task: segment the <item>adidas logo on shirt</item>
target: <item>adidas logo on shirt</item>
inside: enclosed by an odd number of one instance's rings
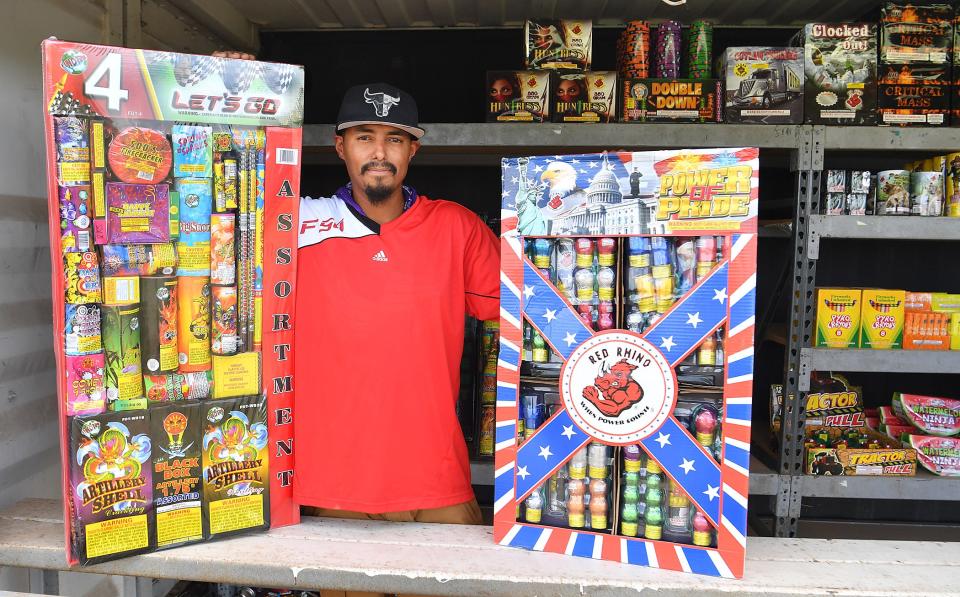
[[[389,261],[383,250],[379,250],[372,258],[373,261],[385,262]]]

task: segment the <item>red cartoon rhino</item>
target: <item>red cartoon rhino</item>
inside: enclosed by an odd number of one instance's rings
[[[593,386],[586,386],[581,394],[605,415],[613,417],[617,417],[625,410],[642,399],[643,395],[643,390],[636,380],[631,378],[631,373],[638,367],[623,359],[615,364],[607,371],[596,377]]]

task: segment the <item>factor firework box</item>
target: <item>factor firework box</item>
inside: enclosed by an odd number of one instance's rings
[[[879,124],[884,125],[913,126],[942,126],[949,123],[950,107],[950,64],[900,63],[881,63],[878,67],[878,104]]]
[[[588,20],[571,20],[537,19],[526,21],[524,29],[526,55],[525,66],[529,69],[584,70],[590,69],[592,58],[592,22]]]
[[[873,443],[874,447],[859,448],[837,447],[808,447],[805,451],[805,472],[810,475],[877,476],[915,476],[918,456],[917,451],[910,447],[902,447],[898,441],[865,426],[857,429],[858,433],[869,443]],[[805,429],[808,435],[824,430],[829,434],[831,444],[841,438],[844,430],[838,427],[820,427],[808,425]]]
[[[704,79],[643,79],[630,78],[622,80],[622,122],[686,122],[697,123],[720,122],[722,118],[722,86],[720,80]]]
[[[808,425],[818,425],[828,427],[860,427],[865,425],[865,418],[861,388],[850,384],[844,376],[838,373],[813,372],[811,376],[811,391],[807,395],[805,411]]]
[[[897,392],[893,396],[891,403],[893,412],[901,419],[906,421],[918,430],[920,435],[925,435],[947,437],[960,435],[960,400],[946,398],[916,395]]]
[[[269,527],[269,453],[267,449],[267,423],[266,401],[262,395],[204,402],[202,410],[205,428],[202,440],[202,452],[204,511],[211,537],[223,536],[246,530]]]
[[[147,552],[154,548],[154,519],[148,410],[132,413],[110,413],[87,417],[73,417],[70,421],[70,437],[68,451],[71,457],[68,480],[70,491],[71,548],[81,565],[93,564],[123,556]]]
[[[804,70],[803,63],[804,48],[798,47],[732,47],[726,49],[721,58],[721,74],[725,82],[724,105],[724,121],[729,122],[775,124],[803,123]]]
[[[241,196],[253,214],[245,256],[252,266],[243,280],[255,322],[286,321],[296,298],[296,227],[288,224],[298,218],[305,74],[300,66],[48,40],[42,43],[42,84],[53,320],[67,563],[72,566],[121,556],[141,549],[140,538],[155,541],[151,492],[144,494],[149,525],[126,521],[126,505],[104,510],[107,519],[93,519],[74,504],[75,475],[81,471],[70,441],[83,439],[84,454],[94,453],[101,437],[74,435],[72,417],[95,415],[105,424],[141,411],[211,398],[214,377],[210,362],[210,277],[228,284],[232,250],[228,231],[211,240],[211,205],[215,178],[224,188],[219,211],[236,209]],[[260,417],[255,437],[275,474],[262,480],[270,489],[260,492],[260,522],[281,526],[298,522],[300,509],[293,501],[293,362],[296,349],[291,328],[255,325],[246,331],[261,342],[260,377],[270,418]],[[104,452],[100,461],[87,460],[88,472],[108,478],[115,470],[134,471],[135,465]],[[102,447],[120,451],[122,437],[109,433]],[[250,493],[248,485],[233,485],[230,498]],[[167,278],[151,286],[151,276],[177,276],[175,291]],[[221,509],[220,526],[241,509]],[[127,437],[146,437],[150,431],[131,427]],[[149,473],[151,462],[144,457],[137,464]],[[245,171],[239,172],[241,152],[247,161]],[[210,271],[211,257],[216,257],[217,271]]]
[[[548,70],[527,70],[525,71],[487,71],[487,87],[486,122],[549,122],[556,79],[556,72]]]
[[[617,113],[617,95],[619,95],[616,71],[588,71],[571,73],[558,72],[551,113],[553,122],[561,123],[570,122],[615,122]]]
[[[911,63],[950,64],[953,51],[953,8],[947,4],[933,4],[927,5],[887,2],[881,8],[880,63]]]
[[[952,437],[943,437],[920,435],[910,435],[905,437],[905,444],[915,450],[917,459],[922,466],[932,473],[941,476],[960,476],[960,438]]]
[[[858,346],[861,321],[861,311],[862,291],[858,289],[842,289],[820,288],[817,291],[817,307],[816,314],[817,328],[815,346],[831,348],[853,348]]]
[[[905,291],[899,290],[865,289],[862,292],[860,337],[859,344],[860,348],[887,349],[897,349],[902,348],[903,331],[905,316]]]
[[[152,459],[153,495],[155,513],[156,547],[160,549],[201,541],[207,536],[202,505],[202,491],[201,448],[204,423],[202,415],[203,405],[198,402],[182,402],[150,409],[150,438],[153,449]]]
[[[811,124],[876,125],[877,111],[877,25],[873,23],[810,23],[799,33],[793,45],[804,47],[804,121]]]

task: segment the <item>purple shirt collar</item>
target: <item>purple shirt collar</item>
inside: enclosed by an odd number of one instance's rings
[[[335,192],[335,196],[341,199],[360,214],[366,216],[365,212],[352,196],[352,183],[348,183]],[[413,204],[418,196],[415,189],[404,184],[402,188],[404,199],[403,211],[408,210]]]

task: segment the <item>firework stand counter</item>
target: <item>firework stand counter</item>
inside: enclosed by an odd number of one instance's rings
[[[63,474],[64,516],[68,563],[84,565],[299,521],[290,493],[292,458],[289,316],[294,269],[295,222],[298,196],[304,73],[298,66],[50,41],[43,44],[50,236]]]

